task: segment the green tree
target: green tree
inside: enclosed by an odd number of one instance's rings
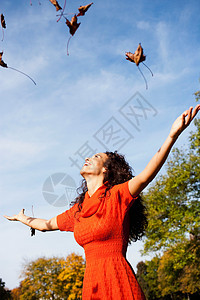
[[[66,294],[63,290],[63,286],[62,282],[58,278],[59,274],[61,273],[64,259],[55,257],[49,258],[42,257],[34,261],[32,261],[26,264],[22,272],[22,278],[24,278],[21,283],[20,294],[20,300],[27,300],[50,299],[61,299],[66,298]]]
[[[166,173],[159,177],[144,196],[149,216],[149,225],[147,230],[143,253],[154,252],[161,256],[157,271],[157,277],[158,289],[162,298],[171,297],[171,299],[195,299],[196,296],[200,297],[200,200],[199,202],[200,194],[200,119],[195,119],[194,124],[196,128],[196,132],[191,132],[188,141],[188,146],[181,149],[175,148],[170,155],[166,164]],[[147,271],[146,281],[149,287],[148,268],[149,262],[146,262],[146,273]],[[195,94],[197,102],[200,98],[200,91]],[[154,296],[158,297],[158,294],[154,294]],[[149,299],[154,299],[151,295]]]
[[[163,299],[161,297],[161,292],[159,288],[158,275],[158,270],[160,258],[156,256],[150,261],[143,262],[139,262],[137,265],[137,279],[143,290],[147,299],[155,300],[159,299]]]
[[[183,295],[185,295],[185,298],[190,299],[190,295],[196,295],[200,296],[200,241],[196,241],[195,238],[183,243],[178,244],[165,252],[161,258],[158,270],[158,277],[159,287],[161,291],[162,296],[173,294],[181,294],[183,300]]]
[[[55,257],[51,258],[47,258],[43,257],[25,264],[21,276],[23,279],[20,284],[18,288],[12,290],[13,299],[20,300],[28,300],[51,299],[51,300],[58,299],[62,299],[75,300],[81,299],[82,291],[83,280],[85,268],[85,262],[82,256],[77,255],[73,253],[66,257],[66,259]]]
[[[200,221],[200,201],[199,203],[200,194],[200,119],[196,119],[195,125],[197,129],[196,132],[190,134],[188,150],[175,148],[170,156],[166,165],[166,174],[159,177],[152,187],[148,191],[145,195],[146,206],[147,206],[149,217],[149,223],[144,246],[144,252],[164,250],[165,251],[178,243],[187,241],[190,235],[190,234],[199,235]]]
[[[75,300],[82,299],[82,291],[83,281],[85,269],[85,261],[82,256],[73,253],[67,257],[66,261],[63,262],[63,271],[60,273],[59,278],[63,283],[64,285],[64,289],[66,292],[68,296],[67,300]]]
[[[197,103],[200,99],[200,91],[198,91],[194,93]]]
[[[147,266],[145,262],[141,261],[137,264],[136,269],[137,267],[137,274],[136,272],[137,279],[146,297],[147,298],[148,298],[149,292],[149,286],[147,282]]]

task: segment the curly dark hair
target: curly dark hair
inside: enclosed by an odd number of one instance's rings
[[[106,196],[107,192],[115,185],[123,183],[129,180],[134,177],[132,173],[132,169],[125,159],[124,155],[118,153],[117,151],[113,152],[108,152],[108,151],[104,153],[109,157],[104,164],[104,167],[108,170],[105,174],[104,181],[106,184],[106,189],[103,197]],[[143,203],[141,195],[139,195],[129,210],[130,220],[129,245],[132,241],[135,242],[140,239],[145,235],[145,230],[148,224],[147,219],[147,212],[146,208]],[[83,178],[81,186],[77,189],[78,195],[72,203],[73,204],[78,203],[78,208],[80,212],[82,208],[82,204],[84,200],[85,194],[88,190],[86,180]]]

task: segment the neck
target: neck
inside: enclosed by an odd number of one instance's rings
[[[89,176],[86,178],[85,179],[87,183],[88,193],[90,197],[94,194],[97,189],[103,185],[103,178],[99,177],[100,176],[96,177],[92,176],[92,177]]]

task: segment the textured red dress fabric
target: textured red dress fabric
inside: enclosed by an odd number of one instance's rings
[[[129,217],[128,210],[135,200],[131,195],[128,188],[128,182],[115,186],[107,193],[106,197],[101,197],[105,190],[105,185],[101,186],[91,197],[86,193],[81,212],[75,213],[78,209],[76,204],[71,208],[57,217],[58,228],[62,231],[73,231],[76,241],[85,249],[86,263],[86,268],[83,285],[82,300],[145,300],[145,297],[136,279],[132,268],[126,259],[126,252],[128,244],[129,230]]]

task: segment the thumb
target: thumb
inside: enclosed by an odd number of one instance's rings
[[[19,212],[23,214],[24,214],[25,210],[24,208]]]

